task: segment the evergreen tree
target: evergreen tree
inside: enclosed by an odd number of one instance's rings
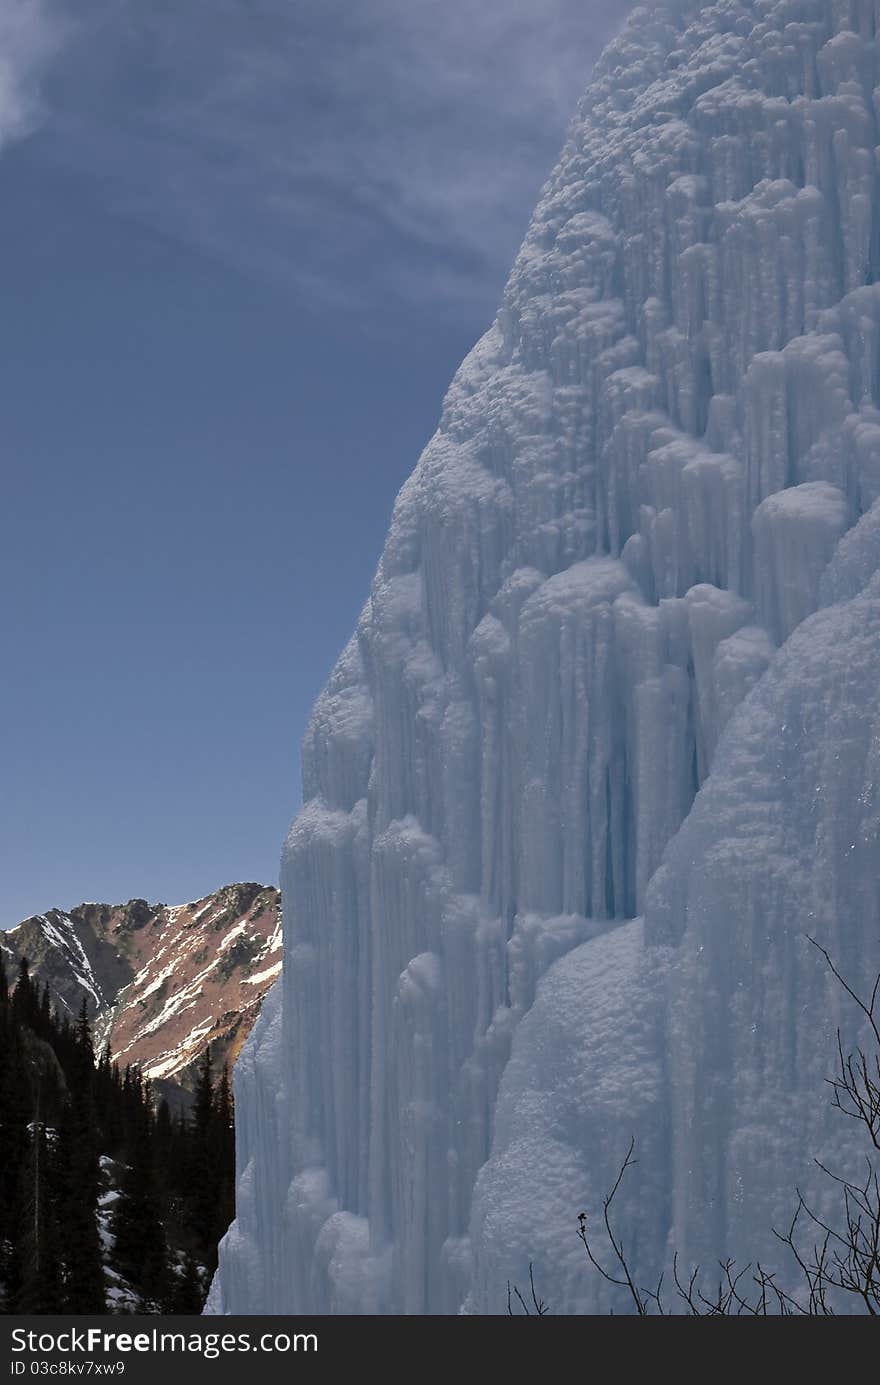
[[[71,1313],[100,1313],[106,1310],[102,1249],[97,1220],[97,1211],[100,1186],[99,1141],[94,1098],[95,1070],[91,1034],[86,1005],[83,1001],[68,1074],[69,1093],[59,1131],[59,1156],[62,1202],[62,1247],[65,1264],[65,1311]]]
[[[15,1022],[21,1027],[26,1027],[33,1030],[37,1021],[38,1011],[38,1003],[30,976],[29,964],[27,958],[23,957],[20,961],[17,981],[12,996],[12,1009]]]
[[[154,1122],[149,1091],[130,1070],[126,1075],[130,1101],[136,1091],[140,1098],[138,1119],[132,1126],[132,1138],[126,1149],[127,1166],[112,1218],[115,1267],[138,1293],[138,1312],[162,1312],[167,1307],[172,1291],[170,1263],[162,1216],[162,1201],[155,1161]]]
[[[159,1104],[156,1116],[153,1136],[154,1144],[156,1170],[162,1186],[170,1193],[172,1178],[172,1159],[174,1140],[174,1132],[170,1109],[167,1101],[163,1099]]]
[[[28,1128],[32,1107],[31,1088],[19,1030],[13,1020],[12,1007],[6,1003],[0,1010],[0,1170],[0,1298],[4,1311],[9,1311],[21,1287],[22,1280],[21,1229],[19,1213],[22,1179],[30,1145]]]
[[[216,1246],[224,1229],[222,1199],[222,1170],[221,1137],[213,1078],[213,1063],[210,1044],[205,1052],[199,1076],[194,1103],[192,1130],[193,1142],[190,1199],[190,1223],[197,1240],[200,1252],[210,1273],[217,1267]]]
[[[185,1315],[197,1315],[201,1314],[206,1296],[201,1273],[198,1265],[192,1252],[186,1252],[182,1270],[175,1287],[171,1302],[171,1311],[176,1314]]]
[[[217,1229],[219,1238],[235,1217],[235,1148],[234,1111],[228,1064],[223,1067],[216,1105],[218,1177],[219,1204]]]
[[[52,1022],[50,996],[48,984],[45,984],[39,992],[38,1012],[37,1014],[35,1028],[40,1037],[47,1040],[51,1038],[52,1030]]]
[[[77,1041],[81,1065],[88,1068],[90,1079],[95,1067],[95,1058],[86,997],[82,998],[77,1027]]]
[[[123,1159],[125,1164],[110,1228],[116,1235],[114,1262],[136,1293],[141,1311],[200,1312],[208,1274],[216,1263],[216,1246],[233,1213],[233,1109],[227,1069],[215,1086],[212,1054],[205,1054],[189,1119],[181,1106],[174,1116],[164,1100],[154,1115],[150,1087],[136,1066],[127,1068],[123,1077],[107,1045],[96,1064],[88,1007],[83,1004],[74,1023],[52,1011],[48,988],[33,979],[24,959],[12,990],[0,955],[0,1312],[91,1314],[105,1311],[104,1255],[99,1229],[100,1153]]]
[[[113,1061],[110,1045],[105,1043],[95,1071],[94,1086],[94,1096],[97,1121],[102,1134],[102,1152],[112,1157],[121,1151],[123,1140],[123,1126],[121,1106],[121,1084],[118,1067]]]
[[[57,1181],[53,1176],[53,1161],[46,1134],[46,1127],[39,1118],[34,1122],[27,1155],[22,1164],[17,1245],[18,1265],[18,1283],[13,1307],[17,1312],[27,1314],[50,1314],[62,1312],[64,1307],[57,1200]]]
[[[194,1102],[193,1113],[194,1126],[197,1139],[204,1142],[208,1137],[208,1133],[212,1124],[215,1111],[215,1101],[212,1052],[210,1043],[206,1048],[199,1075]]]

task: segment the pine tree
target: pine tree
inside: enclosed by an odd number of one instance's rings
[[[153,1135],[155,1164],[157,1172],[163,1186],[170,1190],[172,1167],[172,1158],[174,1139],[174,1133],[170,1109],[167,1101],[163,1099],[159,1104],[156,1115]]]
[[[50,1314],[62,1312],[64,1307],[58,1216],[57,1182],[53,1175],[53,1163],[44,1123],[40,1120],[38,1107],[37,1119],[33,1124],[28,1153],[22,1165],[19,1210],[19,1232],[17,1240],[19,1282],[13,1307],[17,1312],[27,1314]]]
[[[65,1311],[71,1313],[100,1313],[106,1310],[102,1249],[97,1220],[98,1199],[100,1188],[99,1145],[94,1096],[95,1072],[93,1047],[87,1009],[83,1001],[68,1075],[69,1093],[59,1132],[59,1159],[62,1188],[61,1210],[62,1244],[65,1266]]]
[[[112,1051],[109,1043],[104,1044],[95,1072],[94,1085],[96,1116],[102,1136],[102,1153],[112,1156],[120,1152],[123,1140],[123,1126],[121,1104],[121,1083],[117,1064],[113,1062]]]
[[[31,980],[28,959],[24,956],[20,961],[18,975],[11,1002],[14,1020],[19,1026],[34,1029],[38,1013],[38,1004],[33,984]]]
[[[20,1032],[14,1022],[11,1005],[5,1004],[0,1011],[0,1170],[0,1299],[5,1312],[18,1294],[22,1280],[21,1231],[19,1209],[23,1171],[29,1148],[28,1125],[32,1109],[32,1098],[28,1070],[22,1047]]]
[[[222,1179],[218,1119],[213,1080],[213,1064],[210,1044],[205,1052],[198,1080],[193,1111],[192,1135],[193,1139],[190,1198],[190,1222],[209,1273],[213,1273],[217,1263],[216,1246],[222,1232],[221,1185]]]
[[[206,1048],[197,1085],[193,1110],[194,1127],[197,1138],[202,1141],[206,1140],[214,1117],[215,1105],[212,1052],[210,1043]]]
[[[77,1027],[77,1042],[81,1064],[88,1067],[90,1075],[95,1071],[95,1058],[87,1002],[85,997],[82,998]]]
[[[138,1312],[162,1312],[167,1307],[172,1289],[169,1254],[162,1217],[162,1201],[155,1163],[154,1123],[150,1093],[132,1073],[127,1072],[130,1101],[135,1091],[140,1097],[138,1119],[133,1124],[131,1140],[126,1149],[127,1166],[113,1214],[114,1262],[117,1269],[138,1294]]]
[[[218,1191],[219,1195],[217,1224],[216,1228],[218,1237],[223,1235],[235,1216],[235,1150],[234,1111],[228,1064],[224,1064],[216,1104],[218,1175]]]
[[[52,1034],[52,1022],[50,996],[48,984],[44,984],[41,991],[39,991],[39,997],[35,1029],[41,1038],[49,1040]]]
[[[106,1045],[96,1065],[87,1004],[82,1005],[75,1023],[52,1011],[47,988],[32,979],[26,959],[21,964],[13,991],[0,956],[0,1312],[91,1314],[106,1311],[103,1254],[97,1214],[101,1179],[99,1154],[123,1155],[126,1165],[111,1225],[116,1235],[115,1262],[137,1294],[140,1311],[200,1312],[204,1300],[206,1279],[216,1262],[216,1244],[232,1216],[234,1130],[231,1088],[226,1068],[215,1086],[212,1053],[206,1053],[190,1118],[162,1102],[154,1115],[150,1087],[136,1067],[126,1068],[124,1078]],[[175,1252],[169,1249],[169,1228],[173,1228]]]
[[[171,1311],[176,1314],[185,1315],[200,1315],[204,1306],[205,1292],[201,1272],[193,1253],[188,1251],[185,1257],[182,1271],[178,1279],[171,1301]]]

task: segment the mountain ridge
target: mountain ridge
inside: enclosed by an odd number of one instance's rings
[[[67,911],[55,909],[28,918],[0,935],[12,979],[18,963],[26,956],[33,979],[48,986],[52,1003],[58,1011],[74,1020],[84,999],[92,1022],[96,1052],[108,1042],[121,1065],[135,1064],[155,1083],[191,1091],[201,1056],[209,1042],[216,1061],[233,1063],[257,1017],[264,996],[281,970],[279,891],[252,881],[226,885],[192,902],[170,906],[134,897],[124,904],[82,903]]]

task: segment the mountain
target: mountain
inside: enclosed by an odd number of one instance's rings
[[[636,10],[599,62],[516,261],[496,321],[455,375],[435,435],[400,494],[367,606],[312,716],[303,747],[303,805],[283,852],[284,969],[237,1064],[238,1218],[223,1241],[211,1312],[506,1312],[508,1283],[535,1284],[554,1312],[626,1310],[626,1296],[589,1270],[577,1233],[581,1209],[592,1228],[634,1136],[639,1156],[615,1198],[616,1223],[640,1282],[728,1255],[776,1268],[799,1185],[821,1214],[836,1193],[812,1161],[848,1169],[860,1130],[832,1107],[824,1079],[835,1067],[837,1025],[855,1046],[860,1016],[806,937],[812,934],[861,992],[880,968],[880,198],[877,185],[878,14],[874,0],[683,0]]]
[[[84,903],[66,913],[57,909],[29,918],[0,936],[11,978],[21,957],[28,958],[32,977],[49,986],[52,1003],[59,1012],[75,1019],[85,998],[92,1021],[97,1052],[108,1041],[121,1066],[135,1064],[167,1094],[174,1095],[166,1084],[192,1091],[199,1060],[209,1042],[217,1065],[234,1062],[257,1017],[263,999],[282,968],[278,890],[254,883],[228,885],[192,903],[170,906],[134,899],[123,905]]]

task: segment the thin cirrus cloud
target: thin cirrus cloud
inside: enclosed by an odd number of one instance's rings
[[[46,72],[62,45],[69,26],[67,19],[50,0],[0,0],[0,148],[28,134],[41,119],[43,112],[41,89]]]
[[[115,208],[240,269],[282,282],[312,303],[372,308],[389,298],[456,306],[511,258],[594,59],[629,7],[612,0],[361,0],[139,0],[80,0],[78,32],[57,82],[49,142],[63,162],[98,175]]]

